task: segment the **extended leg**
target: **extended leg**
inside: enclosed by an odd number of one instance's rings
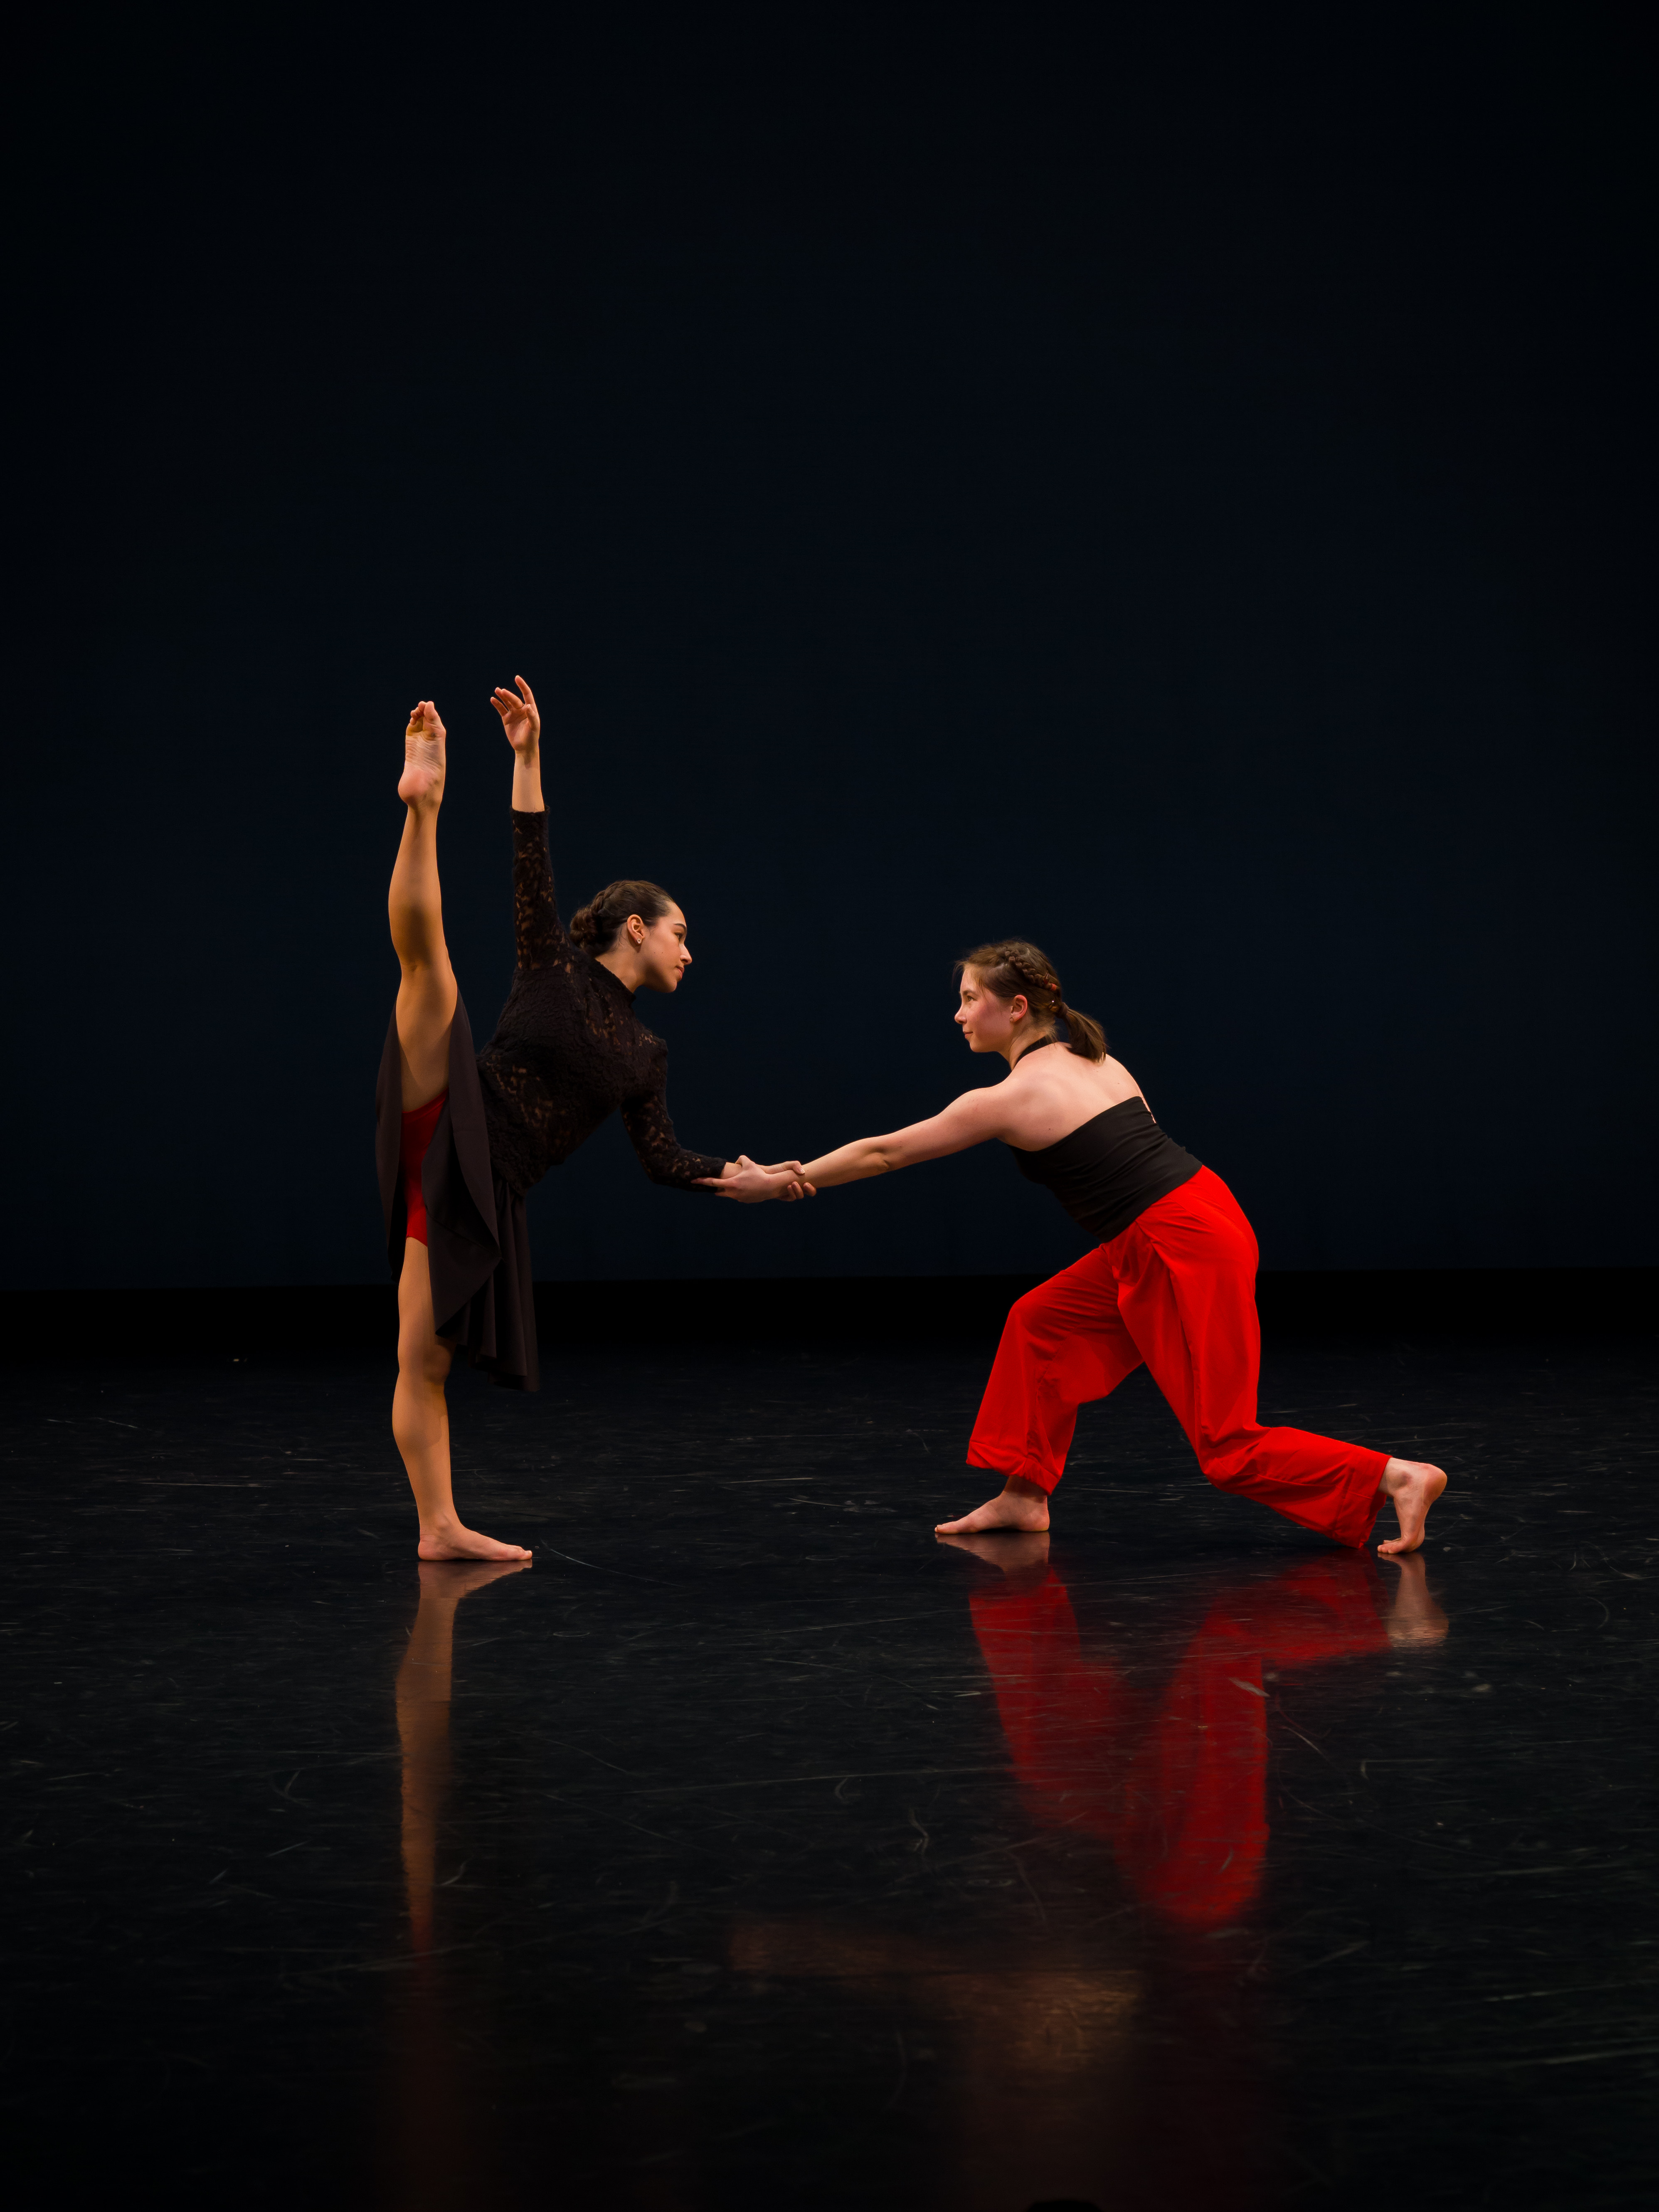
[[[962,1519],[937,1526],[936,1534],[951,1537],[998,1528],[1042,1530],[1048,1527],[1048,1498],[1062,1474],[1080,1405],[1105,1396],[1139,1364],[1141,1357],[1118,1315],[1115,1281],[1103,1247],[1017,1300],[1010,1311],[969,1448],[969,1464],[1004,1474],[1006,1486],[1000,1495]]]
[[[422,702],[412,713],[405,737],[405,767],[398,788],[409,810],[387,901],[391,931],[402,969],[397,1006],[404,1112],[410,1112],[440,1097],[447,1087],[449,1043],[459,992],[444,938],[436,852],[436,829],[445,778],[445,731],[432,702]],[[461,1524],[453,1499],[446,1382],[453,1353],[435,1330],[427,1246],[413,1237],[406,1241],[399,1285],[398,1377],[393,1397],[393,1431],[415,1497],[420,1520],[419,1554],[424,1559],[527,1560],[527,1550],[481,1535]]]
[[[402,972],[397,1003],[397,1024],[402,1061],[403,1109],[409,1112],[440,1096],[447,1086],[449,1036],[459,993],[444,935],[435,836],[446,775],[446,732],[432,702],[422,702],[413,709],[405,735],[405,765],[398,789],[409,808],[388,896],[388,922]]]
[[[1287,1426],[1263,1426],[1256,1416],[1261,1339],[1254,1294],[1258,1249],[1249,1224],[1224,1182],[1206,1170],[1141,1217],[1114,1245],[1121,1311],[1157,1383],[1179,1418],[1206,1477],[1217,1486],[1255,1498],[1297,1524],[1354,1547],[1364,1544],[1383,1497],[1395,1497],[1401,1511],[1401,1540],[1382,1548],[1391,1553],[1419,1544],[1428,1505],[1445,1486],[1441,1470],[1393,1460],[1380,1451]]]

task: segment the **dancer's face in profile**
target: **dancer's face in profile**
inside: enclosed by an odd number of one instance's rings
[[[1011,1001],[1000,999],[984,987],[975,969],[965,968],[961,980],[959,1005],[955,1019],[970,1048],[975,1053],[1006,1053],[1016,1035],[1024,1035],[1032,1030],[1027,1000],[1022,994]]]
[[[686,944],[687,923],[679,908],[672,905],[666,913],[644,928],[643,937],[635,940],[641,969],[641,988],[665,994],[673,994],[692,959]],[[630,937],[638,920],[631,917],[628,928]]]

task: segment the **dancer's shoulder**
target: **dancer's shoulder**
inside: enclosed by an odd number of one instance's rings
[[[1046,1052],[1026,1065],[1024,1059],[1006,1082],[994,1087],[994,1095],[1000,1095],[1002,1127],[996,1133],[1021,1150],[1040,1150],[1054,1144],[1098,1115],[1142,1095],[1133,1078],[1121,1063],[1110,1059],[1091,1063],[1071,1054]]]

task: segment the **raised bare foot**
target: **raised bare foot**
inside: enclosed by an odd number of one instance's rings
[[[965,1516],[935,1527],[935,1535],[949,1537],[973,1535],[1001,1529],[1040,1532],[1048,1529],[1048,1494],[1036,1485],[1018,1478],[1011,1478],[1001,1493]]]
[[[1007,1574],[1027,1569],[1045,1566],[1048,1561],[1050,1537],[1048,1531],[1003,1531],[989,1535],[954,1536],[940,1534],[939,1540],[954,1548],[963,1549]]]
[[[446,731],[433,702],[423,699],[413,708],[405,733],[405,765],[398,787],[398,795],[410,806],[434,809],[441,803],[447,769]]]
[[[426,1562],[468,1561],[529,1563],[533,1554],[526,1547],[503,1543],[471,1530],[456,1522],[422,1529],[417,1548],[419,1559]]]
[[[1428,1510],[1446,1487],[1447,1478],[1443,1471],[1430,1464],[1389,1458],[1382,1478],[1381,1491],[1393,1501],[1401,1529],[1398,1538],[1383,1541],[1377,1547],[1380,1556],[1395,1557],[1417,1550],[1423,1542]]]
[[[1388,1553],[1399,1570],[1400,1578],[1385,1626],[1391,1643],[1401,1647],[1431,1645],[1443,1641],[1449,1632],[1447,1616],[1428,1590],[1425,1565],[1419,1553]]]

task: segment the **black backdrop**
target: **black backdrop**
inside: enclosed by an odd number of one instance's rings
[[[416,22],[374,44],[332,16],[240,17],[234,31],[63,24],[26,75],[18,453],[27,477],[5,864],[11,995],[7,1279],[14,1286],[355,1281],[381,1271],[369,1095],[395,977],[383,922],[403,716],[421,691],[438,698],[453,734],[442,849],[450,935],[478,1036],[508,981],[507,755],[486,696],[522,670],[544,704],[554,856],[568,908],[617,872],[664,880],[687,908],[696,965],[676,1001],[650,1003],[672,1050],[672,1108],[689,1142],[775,1158],[914,1118],[987,1073],[955,1037],[950,962],[979,936],[1019,931],[1045,945],[1176,1135],[1232,1182],[1279,1268],[1644,1264],[1657,1257],[1649,1127],[1653,1092],[1651,79],[1636,11],[1233,12],[799,9],[766,20],[612,9],[520,35]],[[1070,1226],[990,1151],[793,1208],[737,1209],[652,1189],[612,1126],[532,1200],[539,1273],[564,1279],[1023,1271],[1073,1255]]]

